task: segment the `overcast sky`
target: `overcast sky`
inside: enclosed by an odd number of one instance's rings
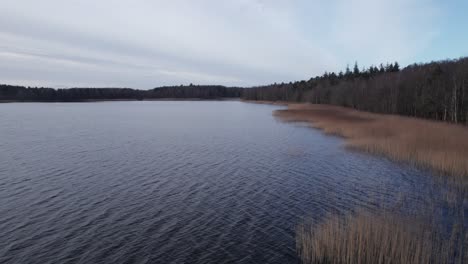
[[[0,83],[34,86],[69,87],[129,87],[147,89],[162,85],[197,84],[215,84],[248,86],[305,79],[329,71],[338,71],[357,60],[361,66],[397,61],[404,66],[410,63],[468,56],[468,19],[465,13],[468,9],[468,1],[394,0],[334,0],[330,1],[294,0],[173,0],[169,1],[143,0],[0,0]]]

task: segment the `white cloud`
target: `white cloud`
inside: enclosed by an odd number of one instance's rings
[[[437,31],[437,24],[436,20],[438,16],[433,4],[429,1],[425,0],[394,0],[390,1],[374,0],[359,0],[353,1],[339,0],[337,3],[336,13],[332,25],[332,37],[338,46],[348,58],[363,61],[367,64],[398,60],[404,63],[411,63],[415,56],[415,53],[423,52],[425,47],[430,43]]]
[[[83,84],[90,86],[127,86],[139,88],[148,88],[160,85],[187,83],[216,83],[228,85],[252,85],[309,78],[326,70],[336,70],[351,59],[363,58],[364,63],[390,59],[409,60],[414,52],[431,37],[432,7],[418,0],[376,1],[364,0],[352,1],[291,1],[281,0],[263,1],[257,0],[221,1],[210,0],[192,1],[185,0],[161,1],[137,0],[133,1],[49,0],[40,1],[28,0],[3,0],[0,12],[0,82],[15,80],[19,84],[37,81],[37,85],[77,86]]]

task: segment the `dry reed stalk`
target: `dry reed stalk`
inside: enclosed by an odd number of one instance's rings
[[[413,118],[398,116],[369,113],[341,107],[325,105],[299,104],[290,104],[287,109],[275,111],[275,115],[282,120],[289,121],[308,122],[314,127],[321,129],[326,133],[346,137],[349,147],[366,151],[372,153],[385,155],[395,160],[408,161],[416,165],[428,167],[439,173],[452,176],[451,178],[468,186],[468,128],[463,126]]]
[[[356,215],[342,218],[334,216],[315,226],[303,224],[297,230],[296,242],[300,257],[304,263],[358,264],[414,263],[412,264],[427,263],[467,263],[468,259],[468,237],[455,224],[452,228],[449,239],[444,239],[431,225],[414,218],[407,218],[386,213],[377,215],[365,213],[360,213]]]

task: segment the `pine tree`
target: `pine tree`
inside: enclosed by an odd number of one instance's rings
[[[351,76],[351,72],[349,66],[349,64],[348,64],[345,71],[345,77],[347,77],[347,78]]]
[[[382,63],[380,64],[379,73],[384,73],[385,72],[385,68]]]
[[[388,61],[385,67],[385,72],[391,72],[393,69],[393,64],[389,64]]]
[[[360,72],[357,61],[356,60],[353,70],[353,75],[356,77],[358,77],[360,73]]]

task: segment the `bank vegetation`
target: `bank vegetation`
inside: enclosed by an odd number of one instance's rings
[[[466,126],[400,116],[370,113],[337,106],[306,104],[290,104],[287,109],[276,110],[274,114],[283,121],[306,122],[316,128],[322,129],[326,133],[346,137],[347,147],[357,149],[371,153],[384,155],[394,160],[408,162],[418,166],[432,169],[437,174],[450,176],[449,178],[466,187],[468,186],[468,130]]]
[[[298,252],[303,262],[307,264],[323,263],[332,264],[429,264],[457,264],[468,263],[468,234],[462,222],[455,222],[443,228],[423,219],[384,212],[375,214],[363,212],[342,217],[336,216],[330,216],[322,222],[315,225],[303,224],[298,227],[296,240]]]
[[[378,66],[372,66],[362,69],[356,63],[351,70],[348,66],[344,72],[327,72],[321,76],[313,77],[308,80],[259,86],[244,90],[242,97],[246,100],[278,101],[336,105],[371,112],[416,117],[468,125],[468,57],[454,60],[437,61],[421,64],[413,64],[401,69],[397,62]]]

